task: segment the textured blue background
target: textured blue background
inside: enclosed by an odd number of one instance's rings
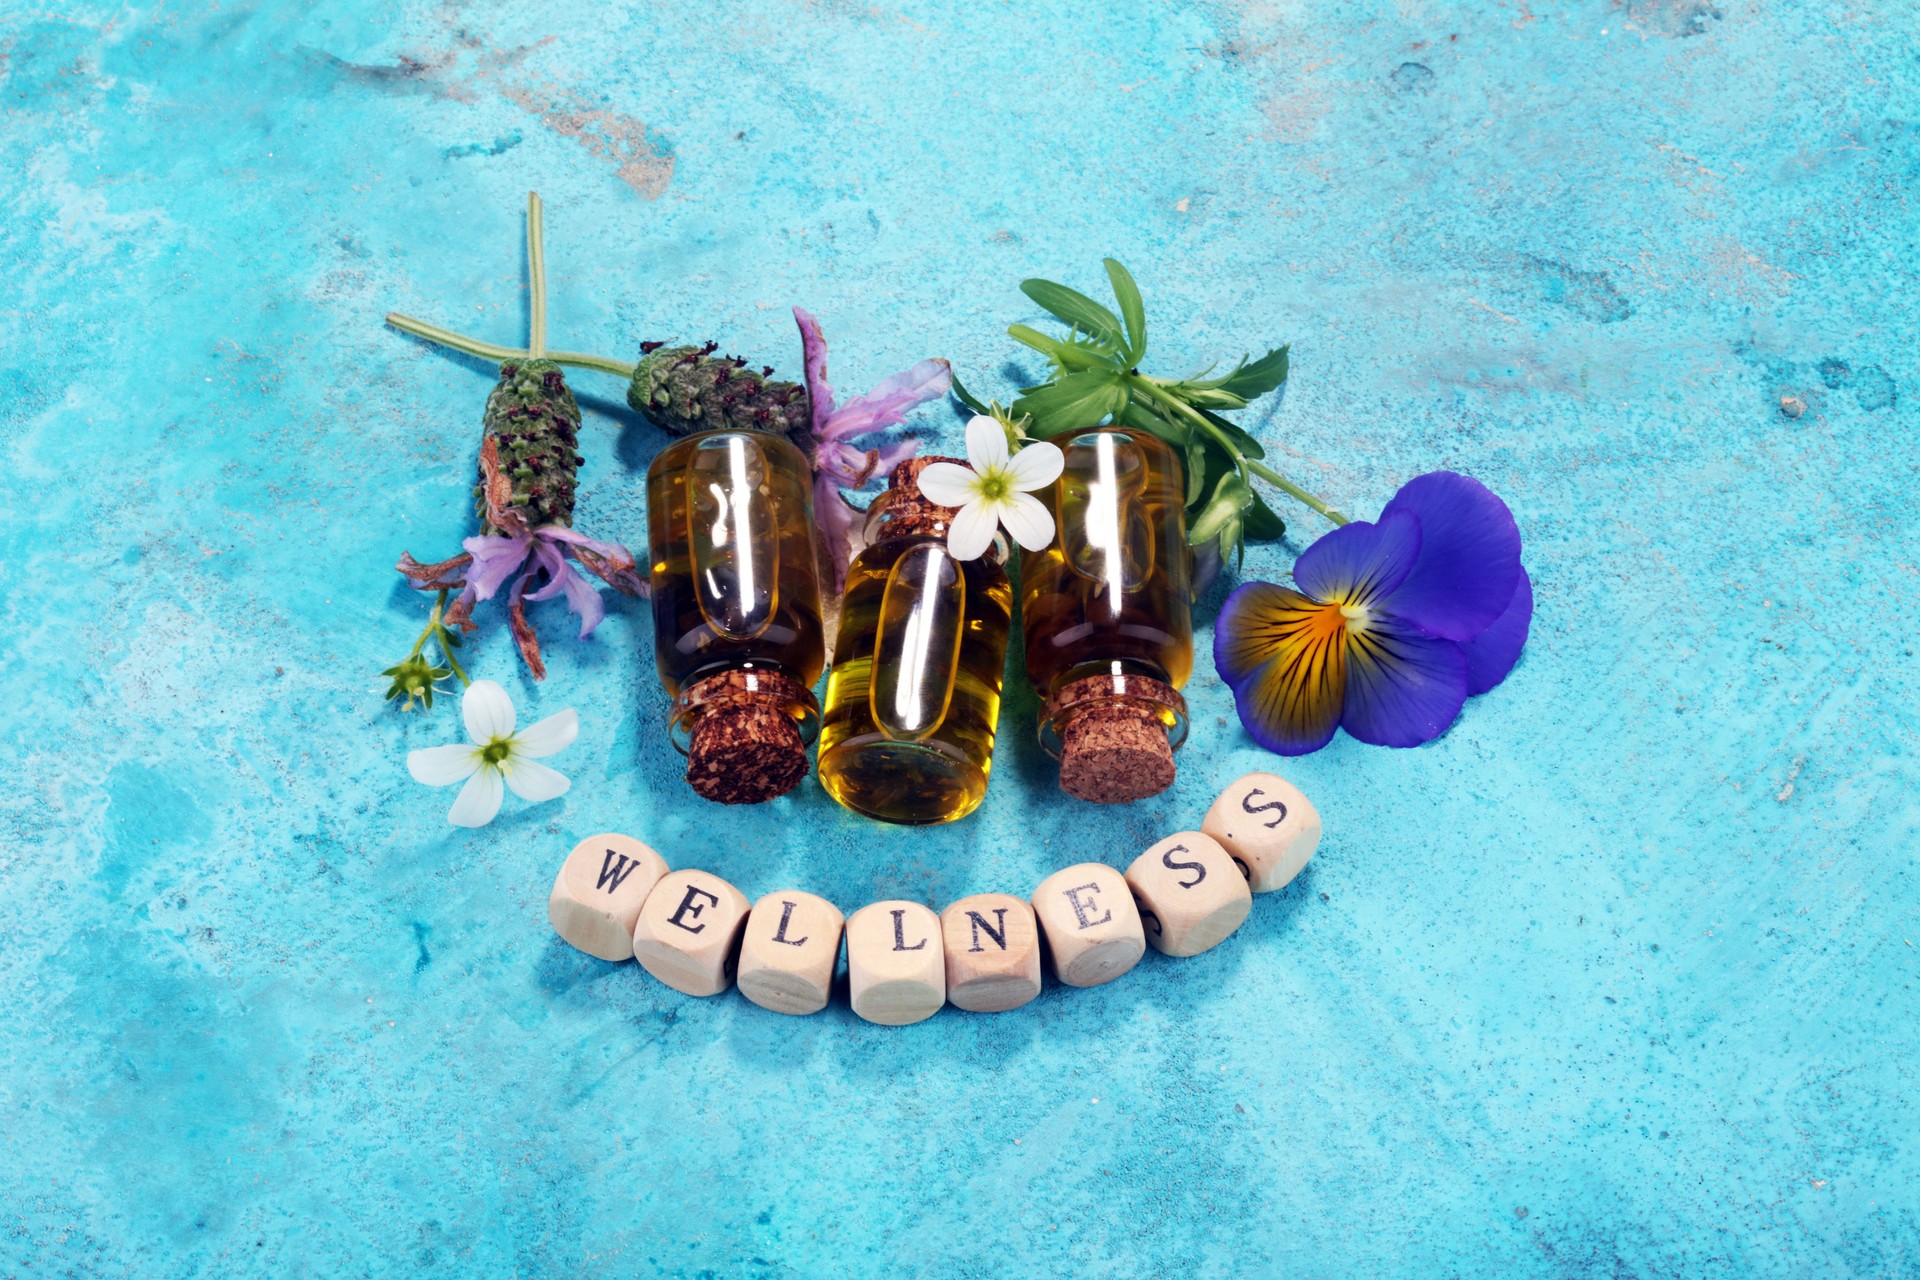
[[[331,3],[6,4],[0,4],[5,521],[1,522],[0,1273],[30,1275],[1154,1275],[1909,1276],[1920,1268],[1916,728],[1920,17],[1912,3],[1227,3],[1076,10],[1028,5]],[[1068,860],[1129,857],[1263,757],[1203,660],[1181,783],[1160,800],[1109,813],[1058,797],[1020,693],[987,805],[959,827],[907,832],[855,821],[811,785],[763,811],[719,812],[688,797],[663,734],[644,609],[622,601],[589,644],[544,613],[553,678],[527,684],[493,612],[473,660],[534,715],[578,707],[572,795],[460,834],[402,768],[404,750],[453,739],[457,718],[384,709],[374,672],[403,652],[423,613],[388,568],[400,550],[445,555],[462,535],[486,371],[381,329],[391,306],[514,342],[525,330],[520,207],[530,186],[547,197],[556,344],[628,355],[640,337],[706,337],[795,371],[792,302],[822,316],[847,390],[932,353],[1003,398],[1024,274],[1093,284],[1109,251],[1141,276],[1165,372],[1290,338],[1294,383],[1248,422],[1304,483],[1364,516],[1411,474],[1445,465],[1484,477],[1518,513],[1541,604],[1524,663],[1436,745],[1401,753],[1341,742],[1284,770],[1319,802],[1329,834],[1315,863],[1220,950],[994,1018],[948,1014],[903,1031],[687,998],[556,944],[543,919],[553,867],[577,836],[620,828],[756,892],[796,883],[841,902],[1026,889]],[[643,542],[640,474],[661,441],[589,373],[583,528]],[[1250,554],[1246,572],[1275,578],[1324,526],[1292,507],[1299,541]]]

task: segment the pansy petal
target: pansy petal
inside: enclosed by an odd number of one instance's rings
[[[1243,585],[1228,597],[1215,624],[1214,652],[1217,671],[1233,690],[1241,723],[1257,742],[1280,755],[1302,755],[1321,748],[1331,739],[1340,719],[1346,683],[1343,617],[1336,608],[1321,604],[1287,588],[1259,582]]]
[[[815,317],[802,308],[797,306],[792,310],[803,341],[804,377],[809,396],[811,434],[819,438],[835,407],[834,391],[827,381],[827,348],[824,336]]]
[[[407,767],[414,780],[429,786],[444,786],[467,779],[480,767],[481,759],[479,751],[470,744],[455,744],[445,746],[415,750],[408,753]]]
[[[1372,607],[1402,584],[1419,559],[1422,546],[1421,521],[1405,511],[1384,515],[1378,523],[1352,522],[1321,537],[1296,559],[1293,577],[1301,591],[1318,601]]]
[[[969,420],[966,429],[967,457],[972,469],[980,475],[1005,468],[1009,460],[1009,446],[1005,429],[998,421],[987,415],[977,415]]]
[[[1531,582],[1523,567],[1511,602],[1499,618],[1478,636],[1460,645],[1468,660],[1468,695],[1472,696],[1487,692],[1502,682],[1517,662],[1527,640],[1534,606]]]
[[[495,767],[484,767],[473,774],[462,788],[448,814],[449,821],[456,826],[471,828],[483,827],[496,816],[503,799],[503,784],[501,772]]]
[[[1050,546],[1054,540],[1055,525],[1052,515],[1044,504],[1029,494],[1016,492],[1008,496],[999,507],[998,520],[1022,547],[1029,551],[1041,551]]]
[[[951,369],[946,359],[930,358],[884,380],[865,395],[856,397],[834,411],[815,432],[822,439],[843,440],[863,435],[904,421],[906,414],[918,405],[945,395],[951,385]]]
[[[1347,686],[1341,724],[1353,737],[1368,744],[1396,747],[1414,747],[1438,737],[1455,721],[1467,695],[1467,660],[1458,642],[1428,636],[1396,619],[1375,617],[1363,628],[1349,632],[1347,639]]]
[[[1419,561],[1381,608],[1433,635],[1452,640],[1467,640],[1487,629],[1511,601],[1520,571],[1521,538],[1507,504],[1478,481],[1457,473],[1441,471],[1417,477],[1403,486],[1382,512],[1382,521],[1395,512],[1410,511],[1419,518],[1422,538]]]
[[[931,462],[920,472],[918,480],[921,493],[935,504],[950,507],[961,507],[972,501],[977,493],[979,479],[974,471],[954,463],[944,462]]]
[[[987,504],[980,502],[969,502],[961,507],[948,531],[948,551],[956,560],[967,561],[975,559],[982,555],[992,543],[998,524],[995,510]]]
[[[573,708],[567,708],[535,723],[516,735],[513,742],[512,756],[534,759],[550,756],[571,745],[578,737],[578,717]]]
[[[550,767],[533,760],[511,757],[503,763],[504,782],[521,799],[534,803],[547,801],[566,793],[570,786],[569,778]]]
[[[464,721],[471,741],[483,746],[497,740],[512,737],[515,725],[515,711],[509,695],[498,683],[490,680],[476,680],[469,685],[463,697],[462,708]]]
[[[1064,454],[1059,447],[1049,442],[1039,441],[1028,444],[1012,457],[1006,468],[1007,481],[1014,490],[1028,492],[1044,488],[1054,483],[1064,470]]]

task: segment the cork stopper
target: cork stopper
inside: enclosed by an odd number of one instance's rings
[[[1050,700],[1049,719],[1060,726],[1060,785],[1067,794],[1089,802],[1108,804],[1127,803],[1157,795],[1171,786],[1176,776],[1173,748],[1160,709],[1171,709],[1184,718],[1184,700],[1170,685],[1141,676],[1113,675],[1072,681]]]
[[[694,683],[679,699],[693,712],[686,779],[695,793],[721,804],[753,804],[771,800],[792,790],[807,773],[807,751],[790,706],[811,700],[809,693],[794,681],[776,673],[750,670],[725,672]]]
[[[928,465],[939,461],[965,465],[964,459],[934,455],[911,457],[896,465],[889,473],[885,507],[887,536],[944,536],[958,510],[934,503],[920,492],[917,479]]]

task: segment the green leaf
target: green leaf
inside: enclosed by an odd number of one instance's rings
[[[1064,344],[1058,340],[1022,324],[1009,325],[1007,332],[1015,340],[1046,356],[1051,360],[1058,361],[1060,350]]]
[[[1057,318],[1111,348],[1118,349],[1126,345],[1120,322],[1107,308],[1083,294],[1054,282],[1036,278],[1023,281],[1019,288],[1033,301]]]
[[[956,399],[976,414],[985,415],[990,413],[989,408],[968,392],[956,375],[951,378],[951,389]]]
[[[1235,410],[1246,407],[1247,401],[1238,395],[1218,388],[1184,387],[1177,392],[1185,402],[1197,408]]]
[[[1289,369],[1289,346],[1283,346],[1269,352],[1259,360],[1248,363],[1244,362],[1223,380],[1218,383],[1218,389],[1228,392],[1250,401],[1276,388],[1287,380]]]
[[[1284,537],[1286,530],[1285,522],[1276,514],[1260,495],[1256,492],[1250,505],[1244,514],[1244,531],[1246,540],[1258,543],[1275,542]]]
[[[1070,430],[1095,425],[1110,414],[1121,410],[1127,403],[1127,394],[1118,374],[1101,369],[1068,374],[1051,383],[1031,389],[1014,401],[1011,411],[1015,417],[1025,414],[1032,418],[1031,432],[1035,437],[1045,438]]]
[[[1115,259],[1106,257],[1103,261],[1124,321],[1127,340],[1126,353],[1128,366],[1135,364],[1144,356],[1146,349],[1146,320],[1143,300],[1136,283],[1125,267]]]
[[[1189,526],[1188,539],[1190,544],[1199,545],[1217,538],[1230,522],[1238,525],[1243,510],[1249,505],[1254,495],[1244,479],[1235,471],[1221,477],[1199,515]],[[1229,549],[1223,545],[1223,555]]]
[[[1188,440],[1185,453],[1186,486],[1184,506],[1191,509],[1203,493],[1206,478],[1208,441],[1203,436],[1195,435]]]
[[[1190,438],[1190,429],[1183,424],[1169,422],[1144,402],[1131,398],[1128,403],[1114,414],[1114,423],[1144,431],[1178,448],[1185,448]]]
[[[1232,422],[1205,408],[1201,408],[1197,411],[1208,421],[1224,432],[1243,456],[1259,461],[1265,457],[1265,449],[1256,439]]]

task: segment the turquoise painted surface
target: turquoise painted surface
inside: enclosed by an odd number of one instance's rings
[[[1072,13],[1018,5],[222,3],[131,8],[0,4],[5,513],[0,542],[5,789],[0,804],[0,1273],[11,1275],[1416,1276],[1903,1276],[1920,1268],[1915,598],[1920,14],[1911,3],[1210,4]],[[759,813],[714,812],[685,795],[663,735],[644,610],[622,602],[586,645],[546,614],[551,680],[524,681],[494,615],[473,659],[533,714],[578,707],[572,795],[464,835],[403,771],[404,750],[452,739],[457,718],[383,709],[374,672],[402,652],[422,616],[388,568],[400,550],[443,555],[463,534],[485,372],[380,329],[392,306],[514,341],[525,326],[519,207],[531,186],[546,196],[556,342],[623,353],[644,337],[707,337],[794,371],[793,302],[823,317],[843,388],[942,353],[980,390],[1005,395],[1016,279],[1039,272],[1091,285],[1110,251],[1143,278],[1164,363],[1175,369],[1291,339],[1294,383],[1250,424],[1310,487],[1362,514],[1423,469],[1471,470],[1513,502],[1541,605],[1517,674],[1426,750],[1335,746],[1284,770],[1318,801],[1330,833],[1310,871],[1219,951],[991,1019],[948,1014],[904,1031],[687,999],[554,943],[542,912],[555,862],[579,835],[621,828],[755,891],[798,883],[842,902],[1026,889],[1069,859],[1129,857],[1263,757],[1240,733],[1207,663],[1191,689],[1198,727],[1173,793],[1118,813],[1059,799],[1017,696],[989,802],[963,826],[913,833],[858,823],[809,787]],[[619,408],[619,387],[589,375],[582,526],[641,542],[640,474],[661,441]],[[1250,554],[1247,573],[1276,577],[1321,526],[1300,512],[1295,543]]]

